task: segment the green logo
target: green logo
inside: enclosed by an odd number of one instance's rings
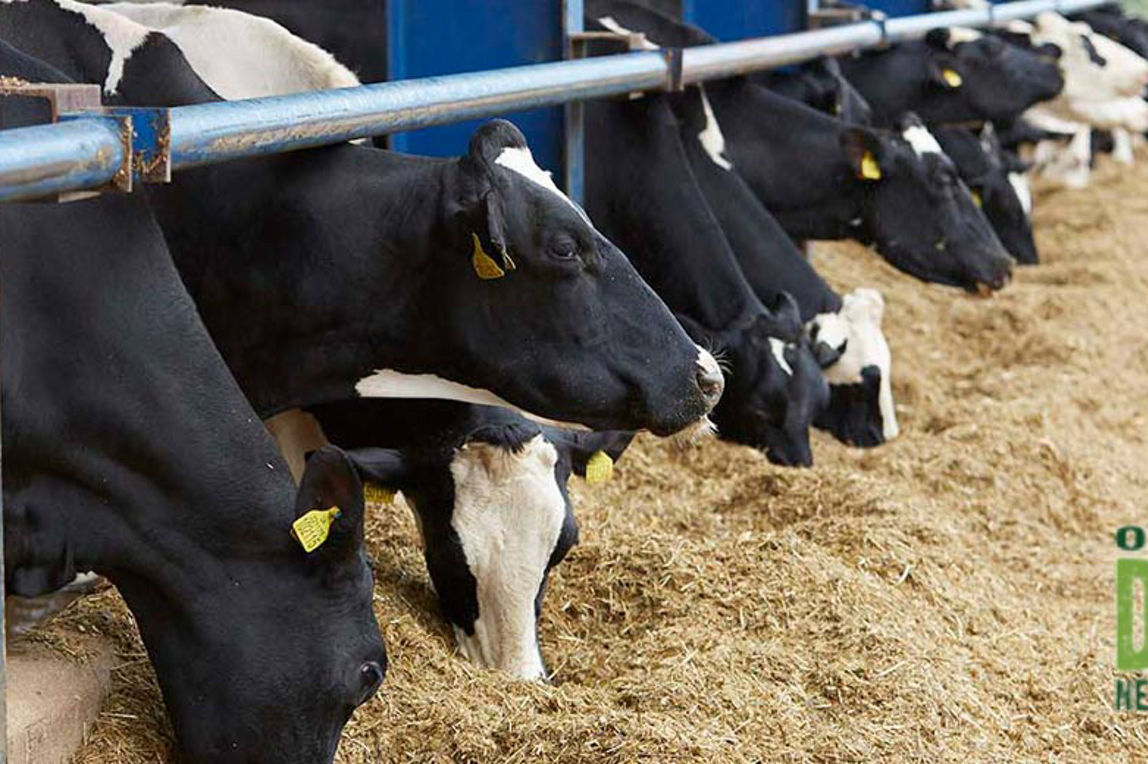
[[[1148,669],[1148,559],[1120,558],[1116,565],[1117,643],[1116,669],[1121,672],[1136,672]],[[1116,681],[1115,708],[1119,711],[1148,711],[1148,679],[1137,677],[1118,677]],[[1136,526],[1124,526],[1117,531],[1115,537],[1117,547],[1126,552],[1138,552],[1146,546],[1146,535],[1144,529]]]

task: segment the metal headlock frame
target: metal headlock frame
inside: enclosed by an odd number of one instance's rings
[[[157,109],[88,109],[61,113],[57,123],[0,131],[0,201],[16,201],[80,191],[111,189],[130,190],[136,182],[167,181],[173,170],[372,137],[429,126],[642,91],[672,91],[691,84],[918,38],[937,27],[996,25],[1050,11],[1068,14],[1106,4],[1106,0],[1023,0],[976,10],[959,10],[861,22],[783,35],[673,50],[647,51],[289,95]],[[577,24],[581,0],[567,0],[567,22]],[[41,93],[59,86],[34,85]],[[569,122],[579,119],[574,106]],[[573,147],[575,162],[581,148]]]

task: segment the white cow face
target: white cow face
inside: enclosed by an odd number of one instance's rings
[[[807,328],[817,356],[823,361],[823,372],[830,387],[830,405],[817,421],[818,426],[827,429],[844,442],[859,446],[873,446],[897,437],[899,432],[891,386],[891,352],[882,331],[884,303],[881,293],[874,289],[860,288],[843,297],[842,308],[836,313],[820,314],[810,321]]]

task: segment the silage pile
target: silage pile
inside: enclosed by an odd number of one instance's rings
[[[355,715],[339,749],[341,762],[411,762],[1102,761],[1144,757],[1148,751],[1148,719],[1111,712],[1114,646],[1112,530],[1148,517],[1148,170],[1105,167],[1090,190],[1041,194],[1035,222],[1045,266],[1021,271],[1012,288],[988,301],[911,281],[856,245],[820,245],[815,264],[841,289],[870,283],[884,289],[903,437],[876,452],[853,451],[818,436],[814,471],[779,470],[750,449],[715,443],[682,454],[647,437],[630,450],[609,486],[574,488],[583,541],[558,570],[546,602],[541,640],[556,683],[550,687],[519,683],[463,663],[436,614],[410,515],[401,507],[377,509],[367,532],[377,567],[377,611],[392,661],[384,691]],[[129,764],[166,760],[169,734],[142,650],[114,593],[79,605],[38,640],[58,641],[77,628],[114,635],[122,654],[115,692],[79,762]]]

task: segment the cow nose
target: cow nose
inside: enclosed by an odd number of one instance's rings
[[[711,354],[703,350],[700,354],[697,366],[696,383],[703,397],[711,408],[718,402],[724,389],[724,378],[720,368]]]

